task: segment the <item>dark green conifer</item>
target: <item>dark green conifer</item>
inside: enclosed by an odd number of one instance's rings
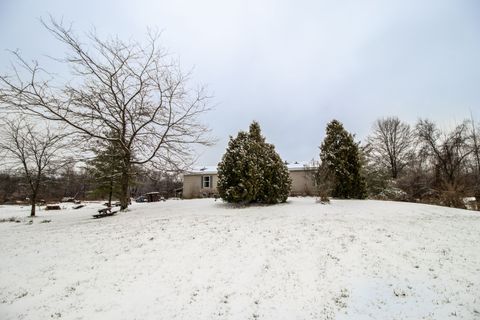
[[[333,120],[327,125],[326,132],[326,136],[320,148],[321,150],[320,156],[321,162],[320,170],[318,176],[324,179],[327,177],[332,180],[331,196],[339,198],[355,198],[362,199],[366,197],[366,186],[364,177],[361,174],[361,163],[359,153],[359,148],[352,135],[344,129],[343,125],[338,120]]]
[[[265,138],[261,134],[261,130],[258,122],[253,122],[250,126],[249,132],[239,132],[236,138],[231,137],[226,152],[223,157],[218,169],[219,180],[217,186],[218,191],[221,198],[228,202],[237,203],[263,203],[272,204],[286,201],[291,188],[291,181],[288,170],[281,158],[276,152],[273,145],[265,142]]]

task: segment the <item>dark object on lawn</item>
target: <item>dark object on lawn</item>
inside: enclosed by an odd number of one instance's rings
[[[161,196],[159,192],[150,192],[136,198],[135,201],[138,202],[151,202],[166,201],[165,197]]]
[[[85,205],[83,204],[78,204],[74,206],[73,209],[79,209],[83,207],[85,207]]]
[[[101,218],[109,216],[112,216],[118,212],[118,210],[114,211],[110,210],[112,209],[111,207],[107,207],[107,208],[100,209],[98,210],[98,214],[93,215],[93,218]]]
[[[9,218],[0,219],[0,223],[9,222],[14,222],[18,223],[22,221],[15,217],[11,217]]]
[[[142,196],[138,197],[134,200],[138,203],[145,202],[148,202],[148,199],[146,197]]]
[[[60,205],[56,204],[48,204],[50,205],[46,205],[46,210],[61,210],[61,209]]]
[[[111,206],[118,207],[116,206],[121,206],[121,203],[118,201],[111,203]],[[107,203],[106,201],[103,205],[107,206],[108,208],[109,204],[108,201]],[[129,204],[131,204],[130,202]]]
[[[148,192],[150,193],[146,193],[145,196],[146,197],[148,202],[156,202],[161,200],[159,192]]]

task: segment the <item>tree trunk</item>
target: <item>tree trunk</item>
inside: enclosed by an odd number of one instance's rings
[[[35,217],[36,211],[36,200],[37,196],[36,193],[33,193],[30,198],[31,206],[31,210],[30,217]]]
[[[398,175],[397,169],[396,166],[393,166],[392,169],[392,177],[395,181],[397,179]]]
[[[111,207],[111,204],[113,192],[113,178],[111,178],[110,182],[109,191],[108,206],[109,207]]]
[[[475,191],[476,205],[476,210],[479,211],[480,211],[480,189],[477,189],[476,193]]]
[[[120,195],[120,200],[121,210],[125,210],[128,206],[130,201],[129,200],[129,191],[130,165],[130,161],[124,160],[124,164],[122,170],[121,180],[120,182],[121,186]]]
[[[391,173],[392,179],[396,180],[397,176],[397,168],[395,160],[392,155],[391,157],[390,155],[390,163],[391,171],[390,169]]]

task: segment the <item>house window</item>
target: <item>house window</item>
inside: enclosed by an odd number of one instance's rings
[[[211,176],[202,176],[202,188],[211,188]]]

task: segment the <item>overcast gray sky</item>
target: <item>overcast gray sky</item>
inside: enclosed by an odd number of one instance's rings
[[[94,26],[101,35],[118,35],[122,38],[143,39],[147,26],[163,30],[163,42],[168,51],[178,57],[186,71],[194,66],[192,84],[205,84],[214,96],[215,110],[204,117],[218,140],[217,146],[202,150],[197,164],[214,165],[219,161],[225,149],[229,135],[235,135],[238,130],[246,129],[252,120],[258,120],[268,141],[275,144],[281,156],[288,161],[318,159],[318,147],[323,138],[326,123],[335,118],[343,122],[347,129],[362,139],[368,134],[375,119],[393,114],[412,124],[419,118],[429,118],[448,128],[473,114],[476,119],[480,120],[480,1],[464,0],[302,1],[250,1],[242,0],[108,1],[0,0],[0,71],[8,67],[10,56],[4,49],[20,49],[24,57],[41,59],[43,55],[62,55],[63,49],[40,25],[39,18],[51,14],[72,23],[78,33],[90,30]]]

